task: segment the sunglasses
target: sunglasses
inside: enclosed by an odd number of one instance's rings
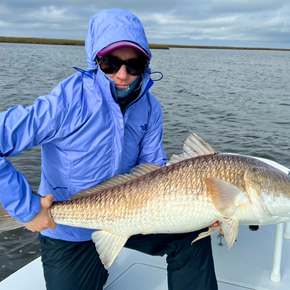
[[[139,58],[126,60],[122,60],[117,57],[108,55],[104,55],[106,56],[98,57],[97,60],[98,62],[102,71],[106,74],[114,74],[118,72],[122,65],[126,65],[126,70],[128,74],[135,76],[142,74],[147,64],[147,60],[145,59]]]

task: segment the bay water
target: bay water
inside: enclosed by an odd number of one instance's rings
[[[164,147],[168,157],[182,151],[183,142],[190,133],[195,132],[208,142],[219,152],[230,152],[268,158],[290,168],[290,144],[288,135],[290,124],[290,52],[284,51],[198,49],[175,48],[168,50],[152,50],[153,57],[150,66],[153,72],[163,72],[163,79],[155,82],[151,90],[163,106],[164,132]],[[48,94],[61,81],[75,72],[73,66],[87,69],[85,47],[67,46],[0,43],[0,112],[16,105],[31,105],[38,96]],[[40,255],[37,233],[31,233],[24,229],[0,233],[0,280]],[[25,174],[33,189],[37,190],[40,180],[40,148],[36,147],[10,159],[17,170]],[[160,73],[152,74],[152,79],[159,79]]]

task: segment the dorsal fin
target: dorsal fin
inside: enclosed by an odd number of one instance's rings
[[[172,155],[171,159],[169,161],[166,165],[168,165],[179,162],[180,161],[191,158],[204,155],[215,154],[217,153],[211,145],[204,141],[201,137],[194,133],[190,134],[184,143],[183,148],[183,153],[182,153],[178,155]]]
[[[141,176],[156,170],[162,167],[162,166],[155,165],[149,164],[140,164],[130,169],[130,174],[118,175],[115,176],[101,183],[96,186],[90,188],[79,192],[75,195],[70,198],[70,200],[73,199],[89,196],[98,192],[109,189],[135,179]]]

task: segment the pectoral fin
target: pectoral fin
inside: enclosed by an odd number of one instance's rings
[[[95,231],[92,235],[92,239],[95,244],[96,248],[96,249],[105,268],[108,269],[112,264],[124,246],[127,241],[129,237],[128,236],[124,236],[118,235],[105,231],[99,230],[101,231]]]
[[[233,215],[236,209],[244,203],[249,202],[247,194],[236,186],[235,185],[223,180],[214,178],[206,178],[205,181],[211,196],[213,203],[215,207],[220,213],[224,217],[231,218]]]
[[[220,221],[221,223],[221,229],[224,234],[225,239],[228,245],[229,249],[233,246],[237,236],[239,227],[239,222],[233,218],[235,211],[240,207],[244,205],[250,203],[246,192],[241,190],[236,186],[226,181],[214,178],[207,178],[205,181],[210,192],[213,203],[216,208],[223,217]]]

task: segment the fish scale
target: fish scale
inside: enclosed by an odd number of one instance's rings
[[[259,161],[237,156],[230,156],[219,154],[213,154],[185,160],[140,176],[135,179],[109,189],[94,193],[90,196],[56,203],[51,207],[51,214],[56,223],[67,224],[73,226],[112,231],[122,228],[123,234],[130,235],[138,233],[143,225],[143,232],[149,231],[157,233],[164,232],[170,232],[172,228],[172,220],[178,223],[178,219],[185,223],[184,227],[188,228],[190,223],[191,230],[196,230],[200,222],[196,226],[194,220],[203,213],[203,208],[211,209],[211,220],[207,221],[207,225],[219,218],[221,214],[213,207],[210,193],[205,182],[205,178],[211,177],[223,180],[236,185],[239,189],[244,190],[242,186],[243,172],[250,166],[260,166]],[[183,227],[179,226],[179,231],[184,232]],[[142,223],[143,219],[147,221]]]

